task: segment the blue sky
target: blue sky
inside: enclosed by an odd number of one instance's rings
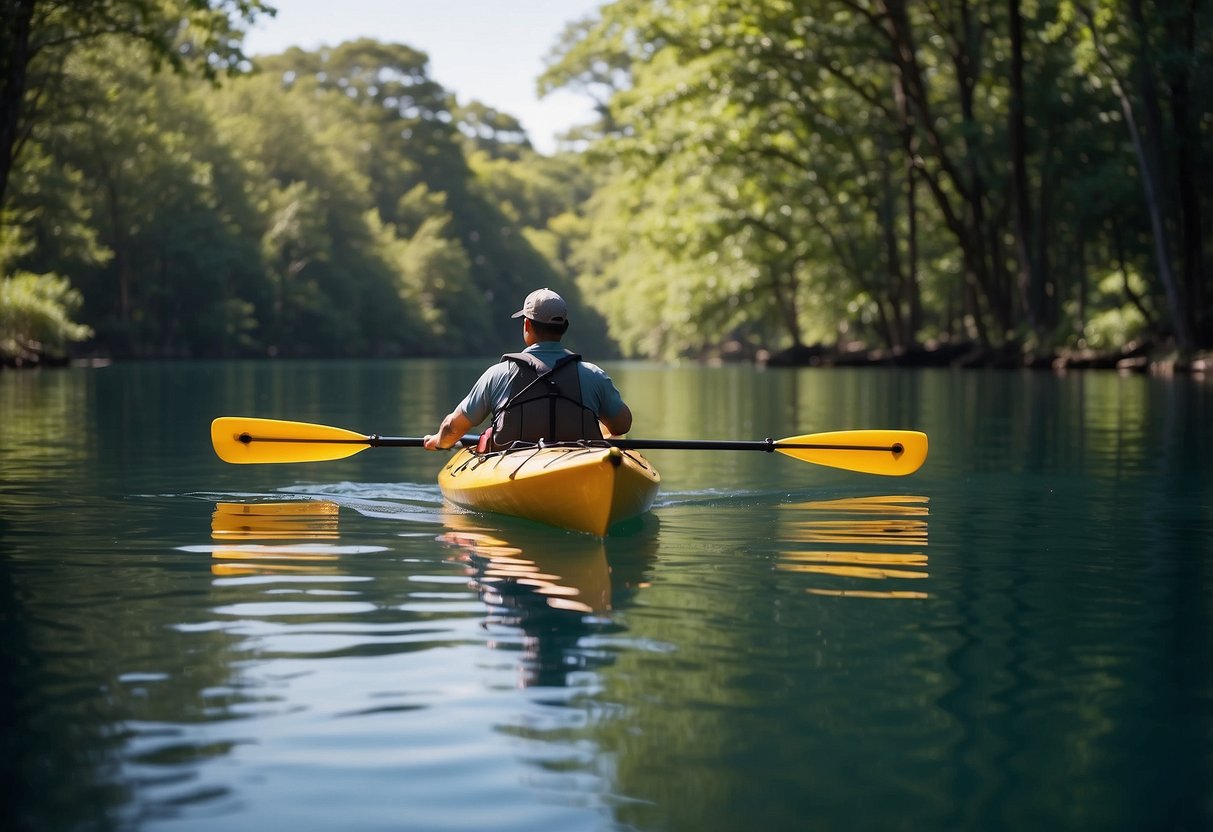
[[[254,25],[246,39],[246,50],[252,55],[278,53],[294,45],[309,49],[366,36],[387,42],[405,43],[430,55],[430,76],[456,95],[462,103],[474,99],[518,117],[538,150],[549,152],[554,148],[553,135],[574,124],[590,120],[590,107],[587,99],[560,91],[540,100],[535,93],[535,81],[543,68],[543,59],[555,43],[566,22],[595,13],[604,0],[269,0],[279,13]]]

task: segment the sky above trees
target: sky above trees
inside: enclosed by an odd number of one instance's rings
[[[261,18],[246,36],[245,45],[250,54],[279,54],[294,45],[310,50],[368,36],[384,42],[403,43],[430,55],[430,76],[456,95],[462,104],[474,99],[519,118],[537,149],[547,153],[555,148],[554,135],[592,118],[589,101],[569,91],[556,91],[540,100],[536,92],[536,79],[543,70],[543,59],[557,41],[566,23],[595,12],[602,0],[445,0],[347,0],[337,5],[328,0],[275,0],[276,16]]]

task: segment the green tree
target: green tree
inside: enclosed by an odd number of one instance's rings
[[[517,160],[525,153],[533,149],[528,136],[517,118],[473,100],[468,104],[457,107],[454,114],[459,131],[471,142],[475,150],[483,152],[493,157]]]
[[[259,14],[274,11],[260,0],[7,0],[0,10],[0,208],[5,204],[11,170],[40,106],[52,97],[59,78],[57,69],[75,49],[88,42],[117,38],[140,41],[147,46],[153,67],[165,62],[177,69],[191,68],[212,79],[220,73],[243,69],[247,61],[241,49],[239,25],[252,22]]]
[[[1209,199],[1194,186],[1209,169],[1209,131],[1195,128],[1210,116],[1210,8],[1191,0],[1007,3],[972,0],[938,6],[893,0],[765,3],[616,0],[593,19],[572,25],[555,51],[540,87],[589,89],[604,106],[589,156],[602,162],[581,259],[583,285],[606,299],[613,325],[637,330],[628,343],[669,353],[778,323],[787,344],[822,330],[812,319],[821,314],[898,350],[928,337],[959,332],[990,348],[1045,345],[1081,336],[1086,287],[1117,260],[1137,261],[1142,233],[1155,252],[1148,293],[1125,292],[1125,303],[1166,311],[1154,319],[1182,346],[1209,341],[1183,335],[1207,330]],[[638,285],[665,309],[630,308],[623,298]],[[1122,183],[1136,180],[1145,198],[1133,198]]]
[[[1209,92],[1213,71],[1213,8],[1197,0],[1152,3],[1145,0],[1102,0],[1082,2],[1068,0],[1062,6],[1075,47],[1078,67],[1109,90],[1131,143],[1152,241],[1155,274],[1178,345],[1185,351],[1213,343],[1213,285],[1206,249],[1210,229],[1208,188],[1199,188],[1213,168],[1213,145],[1207,123],[1213,115],[1213,93]]]
[[[0,277],[0,364],[37,364],[49,359],[65,358],[68,343],[85,339],[91,335],[91,329],[72,320],[81,303],[81,296],[66,279],[50,274],[37,275],[19,271],[15,275]]]
[[[459,315],[453,320],[431,323],[445,333],[459,331],[464,351],[480,354],[495,352],[517,339],[516,327],[509,317],[525,294],[537,286],[551,286],[568,296],[587,349],[598,344],[600,330],[588,325],[593,319],[577,290],[530,245],[519,222],[486,196],[465,154],[478,143],[501,158],[529,158],[515,119],[477,106],[467,108],[463,121],[453,96],[428,76],[428,56],[407,46],[362,39],[313,53],[294,50],[265,61],[266,70],[292,89],[310,90],[350,108],[352,120],[365,128],[370,152],[353,154],[359,172],[366,177],[382,220],[394,226],[397,238],[405,241],[418,232],[424,221],[408,201],[417,185],[424,185],[426,194],[439,195],[450,222],[427,228],[428,235],[436,228],[464,250],[470,278],[455,285],[469,287],[471,306],[432,305]],[[487,327],[464,327],[462,320],[481,311]],[[463,261],[457,256],[444,260],[448,269]]]
[[[251,278],[251,242],[243,229],[250,213],[246,198],[235,182],[238,176],[219,139],[191,96],[190,83],[169,75],[146,79],[146,57],[138,46],[97,53],[78,51],[65,68],[63,117],[36,129],[39,144],[61,164],[74,173],[94,231],[109,253],[104,261],[80,262],[69,272],[85,296],[85,309],[103,347],[118,354],[192,355],[233,353],[238,345],[224,335],[245,328],[242,320],[228,320],[241,307],[232,303],[231,287]],[[57,223],[53,216],[37,221],[38,234]]]
[[[450,215],[435,215],[427,218],[413,236],[402,245],[399,260],[402,276],[402,295],[419,309],[427,331],[434,340],[432,348],[444,353],[459,352],[464,331],[483,331],[489,327],[486,311],[471,280],[470,265],[465,251],[448,233]]]
[[[595,199],[596,211],[623,211],[627,216],[629,273],[639,267],[647,298],[661,297],[666,308],[644,340],[665,354],[700,350],[707,341],[740,335],[769,340],[778,331],[794,347],[810,332],[819,336],[858,299],[890,346],[914,342],[920,314],[918,287],[894,230],[905,214],[888,209],[898,199],[893,171],[884,170],[895,133],[872,129],[882,123],[872,104],[846,86],[823,87],[806,57],[811,49],[835,43],[836,32],[812,32],[783,4],[716,3],[708,6],[683,3],[655,7],[621,3],[607,7],[601,27],[577,30],[587,39],[571,45],[546,77],[549,84],[588,73],[595,78],[624,63],[613,50],[634,50],[626,89],[617,71],[607,73],[616,89],[610,120],[617,132],[602,139],[593,155],[606,160],[602,189],[616,194]],[[639,323],[630,310],[620,309],[611,322],[616,327]],[[595,212],[596,237],[614,226]],[[634,258],[636,238],[648,249],[642,258]],[[624,247],[604,240],[602,252]],[[600,276],[613,289],[617,279]]]
[[[255,228],[266,280],[252,299],[267,330],[266,344],[277,354],[396,354],[422,348],[425,331],[398,294],[399,273],[391,252],[384,249],[377,221],[368,220],[368,211],[378,211],[365,156],[381,153],[373,141],[378,132],[362,118],[364,111],[357,102],[304,85],[283,85],[280,75],[267,73],[228,84],[208,97],[213,117],[247,172],[251,198],[259,208]]]

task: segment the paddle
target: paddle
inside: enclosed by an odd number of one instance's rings
[[[801,435],[778,440],[741,441],[609,439],[605,442],[625,450],[748,450],[781,453],[806,462],[858,472],[894,476],[912,474],[924,463],[928,448],[928,439],[925,433],[902,430],[850,430]],[[371,447],[423,447],[424,438],[366,435],[343,429],[308,423],[247,417],[219,417],[212,422],[211,436],[214,449],[220,458],[231,463],[283,463],[337,460],[351,456]],[[479,438],[470,434],[460,438],[461,445],[474,446]]]

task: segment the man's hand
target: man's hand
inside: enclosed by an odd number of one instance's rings
[[[445,418],[441,424],[437,433],[428,435],[423,438],[423,447],[428,450],[448,450],[456,444],[464,434],[474,427],[471,422],[460,410],[456,409]]]

